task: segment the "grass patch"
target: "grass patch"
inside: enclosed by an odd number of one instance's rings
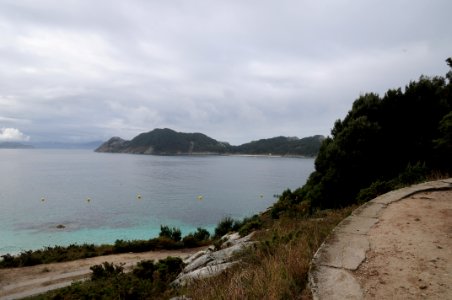
[[[352,206],[342,209],[316,212],[309,217],[294,218],[293,216],[281,215],[279,219],[275,220],[268,215],[262,215],[260,221],[266,229],[259,231],[256,237],[260,243],[254,248],[249,249],[241,254],[242,263],[218,276],[213,278],[198,281],[179,292],[193,299],[291,299],[300,298],[300,294],[307,298],[311,296],[306,287],[310,262],[315,252],[331,231],[339,222],[351,213],[357,206]]]

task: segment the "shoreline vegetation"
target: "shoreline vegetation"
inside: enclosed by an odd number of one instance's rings
[[[176,250],[206,246],[214,244],[219,241],[222,236],[231,231],[236,231],[244,235],[260,227],[260,223],[257,215],[250,218],[245,218],[241,221],[226,217],[220,221],[214,231],[212,236],[208,230],[201,228],[197,228],[197,231],[190,233],[183,237],[179,228],[161,225],[160,232],[158,237],[145,240],[116,240],[114,244],[104,244],[100,245],[90,244],[72,244],[68,246],[50,246],[40,249],[23,251],[17,255],[5,254],[0,256],[0,268],[13,268],[30,266],[58,262],[65,262],[74,260],[114,254],[129,253],[136,253],[159,250]]]
[[[124,273],[120,266],[106,264],[93,267],[92,279],[32,299],[70,299],[91,298],[146,299],[151,298],[164,299],[182,295],[191,299],[291,299],[312,297],[307,284],[307,276],[311,260],[315,252],[336,225],[362,203],[394,189],[420,182],[448,177],[452,172],[452,85],[452,57],[445,60],[451,69],[444,77],[431,77],[421,76],[418,81],[409,83],[406,87],[387,91],[383,97],[373,93],[362,95],[355,102],[344,120],[336,121],[330,137],[323,140],[315,162],[315,169],[304,186],[293,191],[289,190],[284,191],[273,206],[265,212],[240,222],[229,219],[222,220],[215,230],[214,238],[231,231],[247,232],[255,230],[256,246],[243,251],[239,255],[240,263],[215,277],[196,281],[187,287],[177,288],[170,284],[184,264],[180,259],[169,258],[165,261],[140,263],[131,273]],[[180,239],[180,230],[166,227],[162,229],[166,238]]]

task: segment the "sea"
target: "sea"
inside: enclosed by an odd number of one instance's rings
[[[273,204],[285,189],[295,189],[303,185],[314,168],[314,159],[267,156],[165,156],[100,153],[87,150],[0,149],[0,255],[38,249],[49,246],[91,243],[97,244],[114,243],[117,239],[127,240],[148,239],[158,236],[161,225],[180,228],[183,236],[201,227],[213,232],[217,223],[224,217],[242,219],[264,211]]]

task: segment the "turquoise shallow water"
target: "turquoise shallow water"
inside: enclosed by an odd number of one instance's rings
[[[263,211],[275,201],[274,195],[279,194],[286,188],[294,189],[304,184],[314,167],[314,159],[294,158],[219,156],[156,156],[96,153],[84,150],[34,150],[0,150],[0,254],[10,253],[56,245],[67,245],[73,243],[112,243],[117,239],[146,239],[157,236],[162,224],[179,227],[184,235],[200,227],[212,230],[222,217],[242,218]],[[57,229],[58,224],[65,225],[64,229]]]

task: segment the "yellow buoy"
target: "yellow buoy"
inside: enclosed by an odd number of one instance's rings
[[[91,200],[92,199],[88,197],[86,200],[87,203],[88,201],[88,204]]]
[[[200,195],[197,197],[198,201],[202,201],[203,200],[203,196],[201,195]]]
[[[137,194],[137,198],[139,201],[142,197],[141,194]]]
[[[43,196],[41,199],[41,202],[44,202],[45,200],[45,198]]]

